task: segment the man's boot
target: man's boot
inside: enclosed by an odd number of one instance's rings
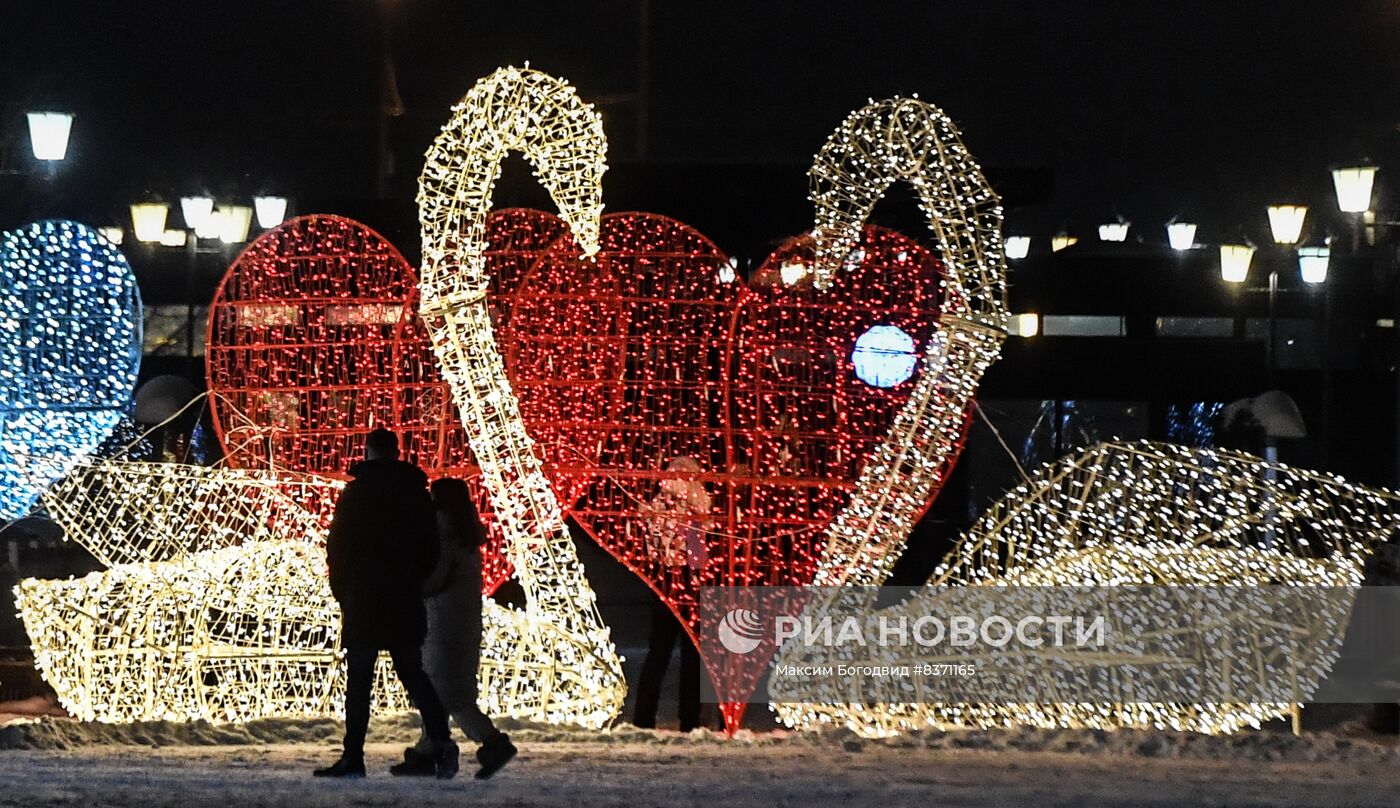
[[[326,778],[361,779],[367,776],[362,756],[352,756],[344,754],[330,766],[313,770],[313,777]]]

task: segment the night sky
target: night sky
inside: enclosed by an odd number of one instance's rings
[[[395,167],[389,197],[410,206],[420,157],[455,99],[495,66],[525,61],[568,78],[603,108],[615,163],[764,163],[800,170],[845,113],[872,97],[917,92],[957,119],[973,152],[989,167],[1049,169],[1055,184],[1049,200],[1011,213],[1011,229],[1047,235],[1065,227],[1085,231],[1118,213],[1161,239],[1160,224],[1176,215],[1201,221],[1201,239],[1267,235],[1264,205],[1293,197],[1335,213],[1327,168],[1363,158],[1394,166],[1400,145],[1400,2],[1385,0],[1318,2],[1010,2],[651,1],[647,152],[638,139],[639,0],[600,2],[369,0],[270,2],[51,2],[5,2],[0,18],[0,168],[31,170],[22,112],[33,107],[64,108],[78,114],[69,160],[49,176],[5,177],[4,227],[35,214],[83,216],[98,224],[118,221],[125,201],[148,192],[173,199],[200,189],[224,196],[274,192],[293,197],[293,212],[376,196],[376,136],[387,46],[404,112],[388,129]],[[762,218],[736,194],[734,215]]]

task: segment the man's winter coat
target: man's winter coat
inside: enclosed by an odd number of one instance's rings
[[[337,503],[327,542],[327,551],[331,589],[342,610],[343,647],[373,646],[382,649],[421,646],[427,630],[422,586],[436,564],[439,550],[435,512],[424,472],[412,464],[396,460],[368,460],[349,470],[354,479],[346,485]]]

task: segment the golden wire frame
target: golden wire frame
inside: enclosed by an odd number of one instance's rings
[[[67,538],[82,545],[108,568],[74,580],[23,580],[15,589],[18,608],[35,653],[36,666],[66,709],[80,719],[113,722],[144,720],[243,721],[277,715],[329,715],[343,711],[344,673],[338,648],[339,610],[329,592],[323,550],[330,505],[343,486],[342,481],[290,473],[85,458],[41,497],[45,508]],[[403,709],[407,698],[381,673],[375,685],[379,709]],[[40,474],[46,459],[35,458],[26,465],[26,472]]]
[[[917,97],[876,101],[850,114],[829,138],[810,168],[811,198],[816,208],[814,285],[821,290],[835,282],[876,203],[896,181],[910,183],[937,241],[937,255],[947,268],[942,316],[924,352],[916,385],[883,442],[861,472],[851,499],[827,530],[825,551],[814,581],[814,586],[877,585],[885,581],[933,491],[956,458],[966,421],[965,416],[985,369],[998,358],[1007,327],[1006,271],[1001,232],[1002,212],[999,200],[946,113]]]
[[[523,717],[596,725],[618,713],[626,693],[621,665],[572,541],[506,375],[486,299],[488,289],[486,224],[494,185],[507,152],[522,152],[551,196],[585,255],[596,255],[602,207],[601,179],[606,167],[606,143],[600,115],[564,80],[527,68],[502,68],[479,81],[453,109],[450,118],[428,151],[419,183],[418,201],[423,250],[419,312],[426,325],[444,378],[448,381],[506,544],[506,551],[527,599],[524,611],[515,613],[510,638],[496,634],[502,624],[488,623],[483,643],[483,666],[534,670],[538,678],[528,686],[566,698],[545,698],[539,708],[515,711]]]
[[[40,495],[46,512],[68,539],[80,543],[103,565],[177,560],[198,552],[286,539],[323,547],[334,502],[343,488],[344,481],[299,473],[212,468],[174,463],[121,461],[85,458],[75,463],[64,478]],[[26,464],[31,467],[50,461],[35,458]]]
[[[32,643],[36,665],[68,711],[79,719],[112,722],[155,720],[229,722],[276,716],[343,715],[345,670],[338,650],[339,611],[325,583],[324,553],[310,543],[271,541],[193,553],[178,560],[122,564],[72,581],[23,580],[16,589],[20,613]],[[397,687],[389,687],[381,665],[375,694],[378,709],[403,709],[408,703]]]
[[[82,544],[110,568],[73,580],[24,580],[15,589],[18,607],[35,653],[36,665],[68,711],[81,719],[114,722],[142,720],[244,721],[273,716],[341,716],[344,708],[344,669],[339,644],[341,614],[329,587],[324,549],[329,510],[344,482],[312,475],[88,458],[44,497],[45,506],[69,538]],[[589,652],[572,635],[487,599],[483,619],[488,642],[482,652],[480,703],[488,713],[599,727],[616,713],[617,703],[599,699],[588,670],[571,664]],[[375,710],[404,710],[409,703],[384,664],[376,672]],[[548,659],[529,652],[531,642],[555,649]],[[26,472],[43,475],[37,464],[57,461],[35,458]]]
[[[982,516],[918,595],[878,614],[908,618],[939,613],[939,586],[973,587],[992,601],[1010,596],[1005,587],[1106,587],[1116,585],[1352,587],[1360,585],[1364,558],[1400,525],[1400,494],[1353,485],[1338,476],[1272,464],[1250,455],[1145,442],[1099,444],[1044,466]],[[1210,733],[1229,732],[1291,713],[1293,703],[1230,704],[1077,701],[1073,684],[1065,688],[1063,702],[1038,704],[998,704],[1019,688],[1012,675],[990,678],[980,691],[977,676],[958,682],[969,700],[959,703],[910,703],[900,686],[933,689],[915,670],[913,679],[866,683],[860,703],[778,704],[774,708],[789,726],[839,725],[876,737],[924,727],[999,726],[1168,728]],[[1251,641],[1226,658],[1228,665],[1199,672],[1210,682],[1257,672],[1289,666],[1303,687],[1296,701],[1305,701],[1337,657],[1351,602],[1323,604],[1300,595],[1290,625],[1250,625]],[[1204,639],[1194,635],[1155,647],[1167,660],[1189,666],[1205,656],[1191,653]],[[798,683],[779,680],[774,687],[791,693]],[[1125,657],[1111,664],[1134,665],[1143,659]],[[1037,691],[1033,682],[1020,682],[1022,692]],[[1135,666],[1134,676],[1152,675]]]

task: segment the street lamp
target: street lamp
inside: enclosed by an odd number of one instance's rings
[[[1078,238],[1061,232],[1052,238],[1052,252],[1057,252],[1069,247],[1077,243]]]
[[[1231,284],[1242,284],[1247,278],[1251,262],[1256,249],[1251,245],[1227,244],[1220,247],[1222,278]],[[1267,290],[1268,298],[1268,321],[1269,329],[1267,350],[1269,386],[1274,386],[1277,368],[1277,337],[1276,298],[1278,294],[1278,270],[1276,265],[1270,265]],[[1304,247],[1298,249],[1299,267],[1304,280],[1309,284],[1320,284],[1325,281],[1330,251],[1327,247]],[[1287,214],[1282,221],[1284,232],[1275,231],[1275,239],[1293,234],[1286,229],[1297,226],[1300,230],[1302,216],[1292,218],[1293,214]],[[1265,291],[1261,289],[1245,289],[1249,292]],[[1275,217],[1271,208],[1271,221]],[[1281,206],[1298,208],[1302,206]],[[1324,320],[1324,332],[1327,326]]]
[[[287,205],[287,198],[277,196],[257,196],[253,201],[259,227],[265,229],[271,229],[281,224],[285,217]]]
[[[1272,236],[1277,244],[1288,246],[1297,244],[1301,236],[1302,228],[1308,209],[1305,205],[1285,204],[1287,205],[1272,205],[1267,208]]]
[[[1332,171],[1334,186],[1339,208],[1343,213],[1363,213],[1370,208],[1372,194],[1377,168],[1373,166],[1341,167]]]
[[[1231,283],[1243,283],[1246,279],[1255,249],[1252,245],[1225,244],[1220,246],[1221,275],[1224,280]]]
[[[32,151],[36,159],[44,161],[62,161],[66,155],[73,117],[70,112],[27,112]]]
[[[213,211],[214,200],[206,196],[189,196],[180,199],[182,213],[186,226],[197,231],[211,215]]]
[[[1167,226],[1168,239],[1172,249],[1180,251],[1189,250],[1194,246],[1197,227],[1196,223],[1180,222],[1173,222]]]
[[[1028,254],[1031,241],[1031,236],[1015,235],[1009,236],[1005,239],[1005,253],[1007,258],[1014,260],[1024,259]]]
[[[1325,282],[1327,275],[1330,256],[1330,248],[1326,246],[1313,246],[1298,248],[1299,266],[1303,281],[1310,284],[1320,284]]]
[[[1122,221],[1101,224],[1098,228],[1099,237],[1101,241],[1110,242],[1122,242],[1126,241],[1130,223]]]
[[[223,221],[224,215],[222,209],[214,209],[202,221],[193,227],[196,237],[202,239],[219,239],[223,231]]]
[[[202,194],[180,197],[180,213],[183,218],[184,228],[166,228],[170,207],[160,202],[137,203],[131,206],[133,231],[138,241],[173,248],[183,248],[187,254],[185,340],[188,358],[194,357],[196,327],[195,280],[198,273],[199,256],[225,254],[227,248],[206,244],[214,239],[225,245],[240,244],[247,241],[255,211],[261,227],[272,228],[280,224],[286,213],[287,200],[281,197],[265,196],[255,197],[253,206],[233,204],[217,205],[212,197]],[[121,234],[119,229],[115,235],[119,241]],[[207,246],[200,245],[202,239]]]
[[[1221,272],[1224,280],[1233,284],[1242,284],[1246,279],[1256,248],[1251,245],[1227,244],[1220,246]],[[1268,384],[1272,388],[1275,382],[1277,361],[1275,349],[1276,341],[1275,302],[1277,291],[1277,271],[1271,269],[1269,276],[1268,295],[1269,317],[1269,331],[1267,353]]]
[[[225,243],[230,244],[246,242],[249,232],[253,211],[250,207],[237,205],[230,205],[219,208],[220,224],[219,238]]]
[[[199,195],[181,198],[181,209],[187,230],[167,230],[161,242],[163,246],[185,248],[187,256],[186,279],[186,314],[185,339],[188,358],[194,358],[195,320],[194,286],[199,254],[210,250],[200,249],[199,240],[217,239],[225,243],[233,243],[246,239],[252,212],[250,208],[243,206],[226,206],[215,209],[213,198]]]
[[[133,227],[133,232],[137,240],[146,243],[157,243],[161,241],[165,232],[165,226],[168,213],[168,207],[165,203],[157,202],[131,204],[130,211]]]
[[[124,231],[120,226],[106,226],[97,228],[99,234],[110,242],[113,246],[119,246],[123,243]]]

